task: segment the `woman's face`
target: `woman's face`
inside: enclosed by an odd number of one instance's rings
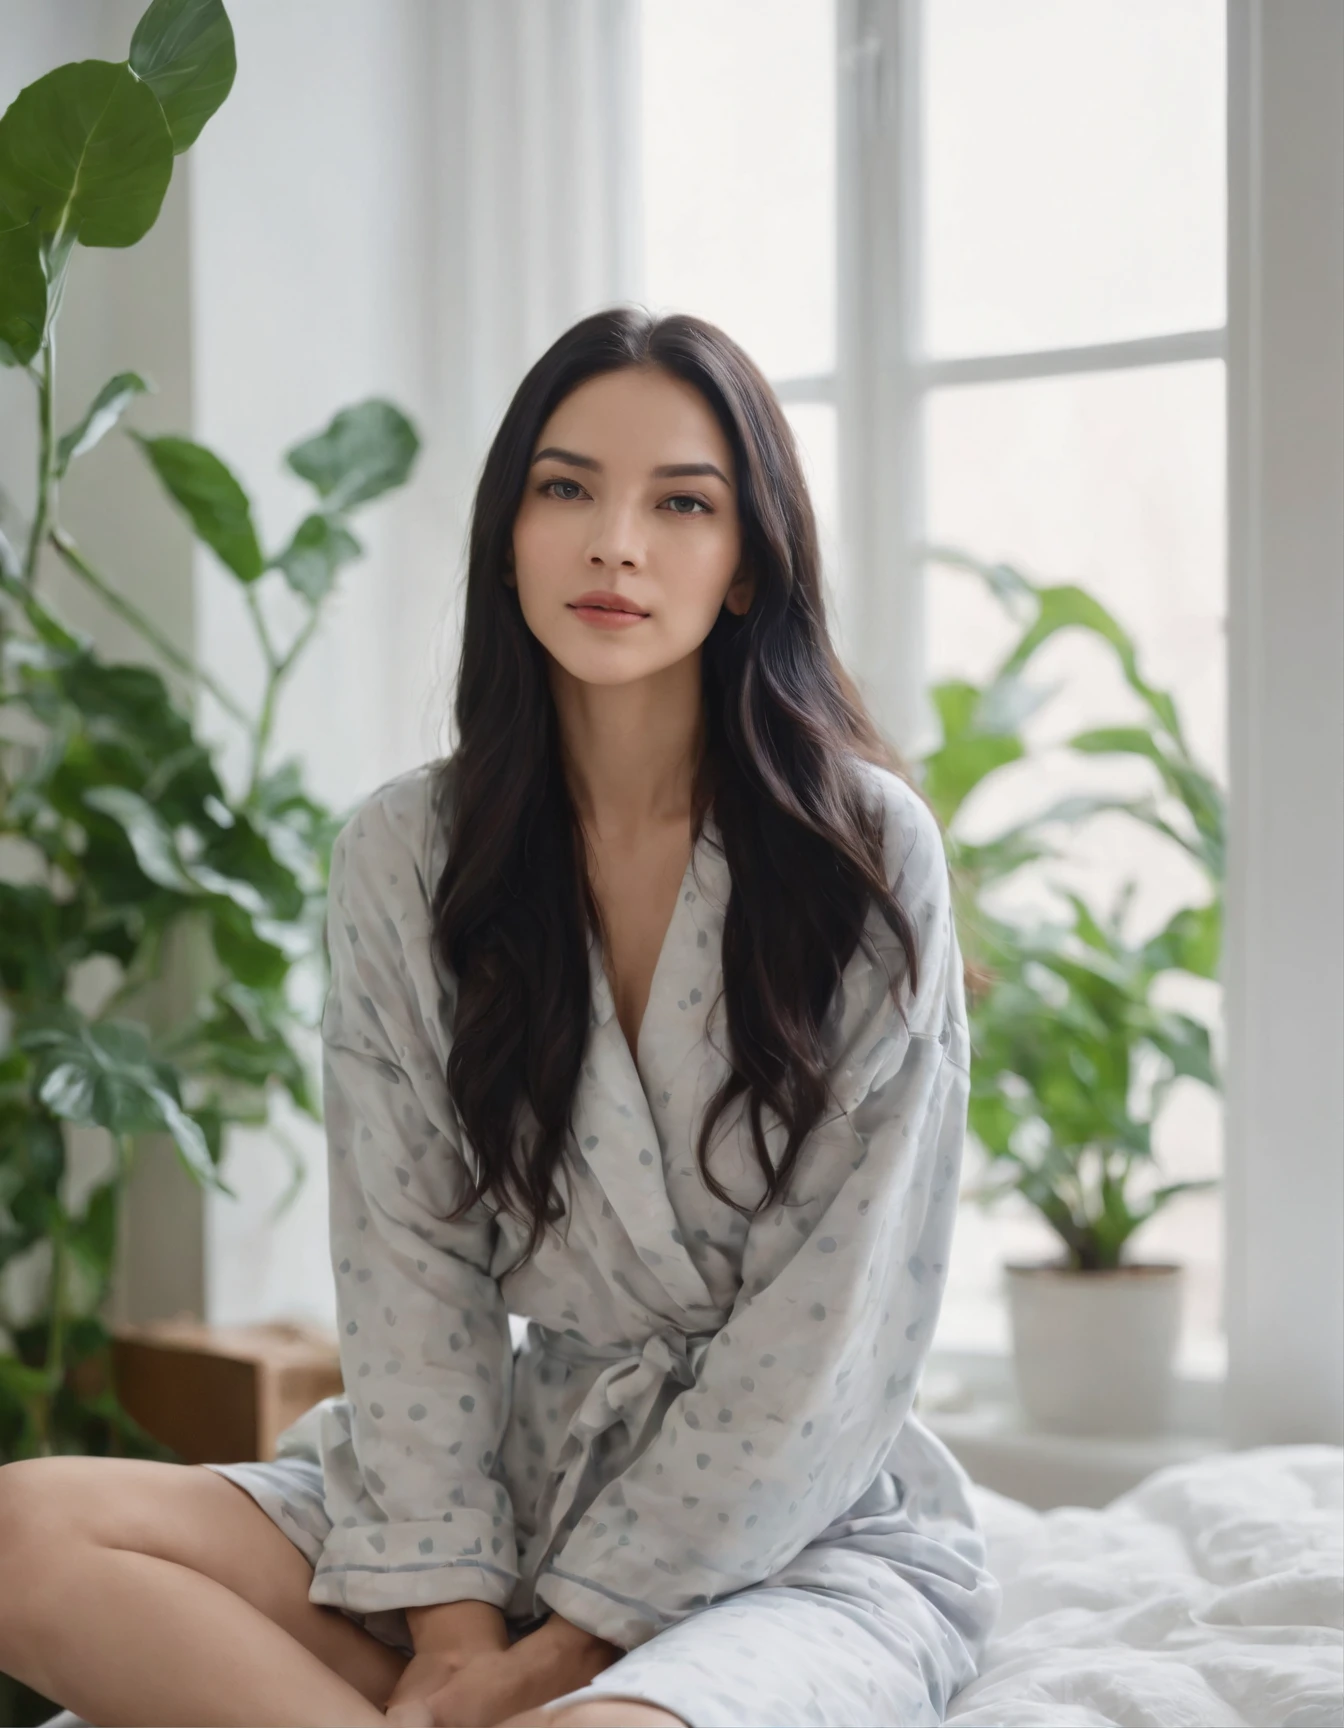
[[[739,614],[750,604],[750,586],[734,582],[742,549],[731,445],[699,391],[660,368],[628,368],[587,379],[554,410],[539,434],[513,530],[514,577],[525,622],[556,663],[582,683],[622,685],[663,671],[698,652],[725,603]]]

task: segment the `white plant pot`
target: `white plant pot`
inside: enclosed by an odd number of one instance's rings
[[[1005,1264],[1003,1284],[1010,1314],[1014,1376],[1019,1400],[1030,1425],[1041,1431],[1073,1435],[1142,1437],[1169,1432],[1175,1360],[1180,1339],[1185,1279],[1185,1266],[1174,1263],[1133,1263],[1114,1270],[1081,1272],[1057,1263]]]

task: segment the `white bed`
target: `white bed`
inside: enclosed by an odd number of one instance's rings
[[[1344,1725],[1344,1449],[1302,1444],[1219,1453],[1159,1470],[1100,1510],[1067,1505],[1043,1513],[981,1486],[974,1490],[990,1544],[990,1565],[1005,1587],[1005,1606],[978,1679],[953,1698],[945,1721],[956,1728],[1327,1728]]]
[[[974,1489],[990,1545],[990,1565],[1004,1585],[1004,1610],[978,1679],[955,1696],[945,1719],[950,1728],[1344,1728],[1344,1448],[1304,1444],[1222,1453],[1161,1469],[1102,1509],[1068,1506],[1042,1512],[984,1487]],[[82,1728],[68,1711],[50,1719],[45,1728]]]

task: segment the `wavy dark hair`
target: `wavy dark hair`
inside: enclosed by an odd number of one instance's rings
[[[732,881],[721,945],[730,1073],[705,1110],[696,1155],[709,1190],[742,1213],[708,1168],[711,1137],[724,1112],[742,1094],[769,1206],[787,1186],[803,1142],[828,1102],[823,1026],[839,977],[861,939],[869,905],[875,905],[903,948],[912,988],[919,986],[914,928],[887,881],[881,816],[862,786],[855,756],[890,768],[914,785],[896,752],[880,738],[826,632],[815,517],[791,428],[770,385],[745,352],[716,326],[690,315],[658,316],[624,305],[587,316],[564,333],[530,368],[509,405],[483,465],[471,515],[463,638],[455,704],[457,747],[440,769],[449,849],[432,901],[434,947],[458,981],[447,1085],[478,1166],[454,1218],[485,1196],[529,1230],[525,1260],[565,1210],[553,1179],[571,1136],[572,1105],[590,1025],[589,931],[601,929],[578,819],[568,790],[544,650],[527,626],[511,583],[512,531],[538,436],[556,406],[587,378],[624,368],[660,368],[696,387],[721,423],[735,455],[743,572],[755,578],[751,607],[740,617],[723,608],[703,645],[704,746],[695,781],[695,837],[711,806]],[[778,1169],[772,1164],[763,1131],[767,1110],[788,1130]]]

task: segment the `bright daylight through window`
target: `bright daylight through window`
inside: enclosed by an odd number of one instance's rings
[[[1102,602],[1136,642],[1146,677],[1173,696],[1197,761],[1225,788],[1225,22],[1220,0],[927,0],[918,13],[917,261],[923,328],[905,331],[907,353],[921,364],[925,538],[1020,568],[1037,582],[1076,583]],[[713,318],[746,346],[776,384],[800,440],[820,519],[827,574],[845,647],[852,574],[837,568],[836,7],[827,0],[643,0],[642,35],[644,300]],[[1031,753],[958,814],[971,840],[1078,787],[1136,796],[1154,784],[1135,758],[1072,760],[1049,746],[1089,726],[1132,724],[1139,706],[1102,644],[1075,629],[1059,634],[1033,665],[1033,679],[1060,687],[1023,729]],[[997,909],[1050,907],[1045,874],[1108,913],[1127,876],[1139,879],[1123,928],[1136,941],[1206,895],[1197,866],[1170,841],[1117,814],[1059,834],[1066,857],[1019,871]],[[1049,1257],[1059,1245],[1038,1214],[1016,1196],[987,1213],[965,1204],[938,1337],[943,1347],[1007,1348],[1007,1319],[998,1281],[1004,1260]],[[1222,1192],[1216,1188],[1177,1197],[1135,1240],[1140,1258],[1184,1260],[1188,1277],[1181,1365],[1216,1371],[1222,1360]],[[925,678],[982,680],[1014,630],[977,577],[935,566],[928,570]],[[1178,1078],[1152,1134],[1162,1181],[1218,1176],[1222,1166],[1222,1101],[1205,1086]],[[1153,999],[1221,1026],[1219,985],[1167,973]],[[965,1185],[983,1173],[969,1141]]]

